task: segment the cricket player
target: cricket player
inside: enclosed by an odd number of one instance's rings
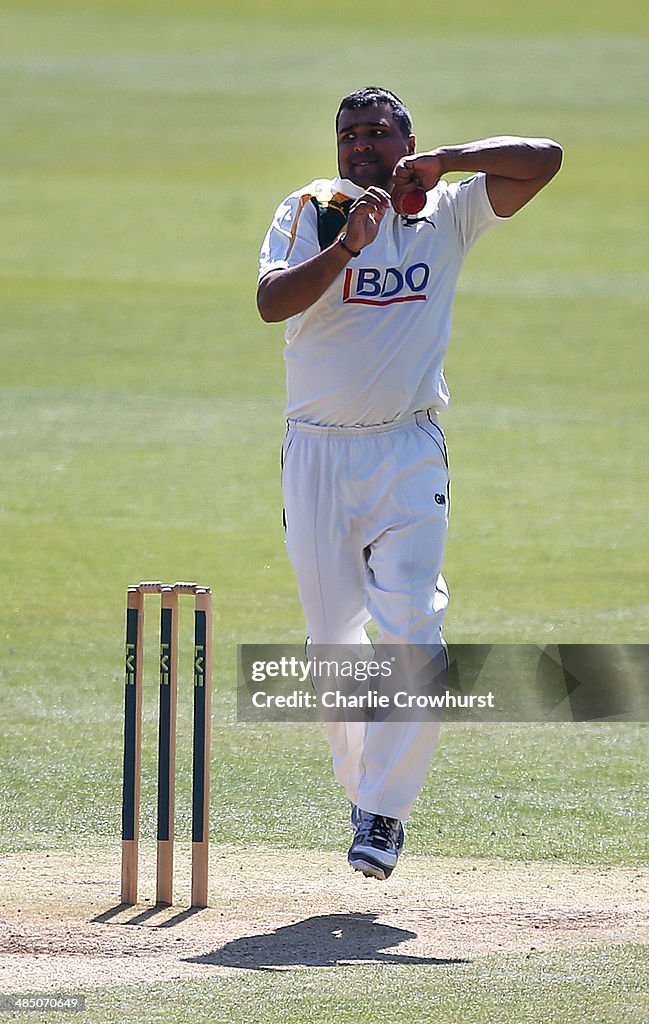
[[[433,652],[443,643],[441,629],[449,598],[442,565],[449,510],[449,480],[445,438],[438,419],[450,402],[443,366],[450,335],[451,309],[458,276],[468,251],[484,232],[513,215],[551,181],[562,163],[562,150],[556,142],[545,138],[497,137],[418,152],[409,111],[391,91],[369,86],[343,98],[336,119],[338,177],[317,180],[293,192],[278,207],[261,249],[257,302],[264,322],[286,321],[287,431],[284,443],[282,478],[288,554],[296,576],[311,643],[355,645],[368,642],[365,626],[373,619],[377,645],[414,645]],[[404,823],[425,780],[438,733],[437,722],[346,721],[326,723],[335,774],[351,802],[354,837],[347,859],[354,869],[383,881],[392,873],[404,844]],[[425,190],[425,206],[417,214],[408,214],[408,193]],[[443,176],[460,171],[464,180],[448,184]]]

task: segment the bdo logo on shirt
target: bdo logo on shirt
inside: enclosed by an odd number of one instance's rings
[[[398,302],[426,301],[427,297],[425,291],[430,275],[430,268],[426,263],[420,262],[403,269],[392,267],[377,268],[373,267],[347,268],[344,277],[342,301],[348,303],[383,306]]]

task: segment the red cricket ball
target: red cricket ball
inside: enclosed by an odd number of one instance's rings
[[[425,206],[427,199],[426,192],[422,189],[418,188],[403,195],[400,200],[400,205],[404,215],[409,216],[419,213]]]

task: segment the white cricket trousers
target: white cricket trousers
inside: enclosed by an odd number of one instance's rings
[[[357,645],[369,642],[364,626],[372,619],[377,627],[376,644],[411,644],[439,650],[442,623],[448,603],[448,591],[441,571],[449,513],[449,476],[444,436],[434,415],[424,410],[391,424],[372,427],[322,427],[290,420],[283,447],[282,478],[288,555],[296,575],[308,636],[313,644]],[[439,733],[439,723],[428,721],[326,722],[335,775],[351,802],[368,812],[405,820],[425,780]]]

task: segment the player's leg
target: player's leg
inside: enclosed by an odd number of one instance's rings
[[[408,644],[414,660],[429,656],[437,668],[442,645],[442,624],[448,603],[448,591],[441,570],[448,524],[449,478],[442,432],[422,414],[417,424],[394,435],[395,455],[400,471],[393,483],[390,495],[376,505],[382,520],[375,523],[375,539],[370,548],[367,604],[379,631],[377,646]],[[358,799],[363,809],[402,820],[406,818],[425,780],[439,733],[439,722],[410,720],[402,722],[370,722],[366,729],[362,758],[364,772],[359,782]]]
[[[367,604],[378,630],[377,642],[387,644],[440,645],[442,624],[449,600],[447,585],[441,572],[448,528],[450,489],[448,465],[443,434],[435,422],[420,413],[416,423],[394,434],[394,457],[399,469],[387,493],[377,500],[373,517],[369,522],[368,591]]]
[[[287,552],[295,574],[309,638],[313,644],[360,644],[368,641],[364,627],[370,617],[366,604],[366,565],[359,528],[344,495],[347,475],[343,444],[325,430],[301,429],[292,425],[285,439],[282,468],[282,487],[284,502]]]
[[[366,580],[367,568],[360,535],[352,513],[340,492],[346,489],[347,464],[344,439],[333,438],[327,431],[305,430],[290,426],[284,445],[282,480],[285,511],[287,551],[296,576],[300,598],[305,616],[307,634],[312,646],[346,645],[354,649],[370,642],[364,628],[370,617],[366,605]],[[366,727],[364,722],[331,721],[325,724],[335,775],[352,803],[356,801]]]

